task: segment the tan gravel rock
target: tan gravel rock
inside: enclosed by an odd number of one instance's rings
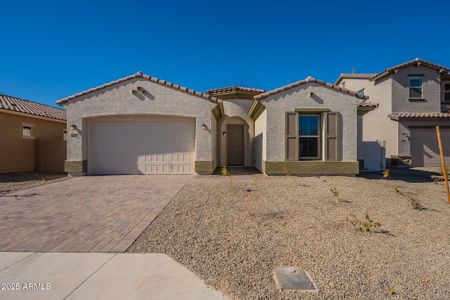
[[[387,299],[389,291],[395,293],[392,297],[407,299],[448,299],[450,294],[450,206],[446,201],[442,183],[425,182],[421,179],[383,180],[378,177],[268,177],[260,175],[249,176],[213,177],[198,177],[184,187],[164,210],[130,247],[128,252],[159,252],[168,254],[204,279],[206,283],[237,299],[290,299],[294,298],[335,299]],[[272,278],[273,269],[279,266],[297,266],[309,272],[320,291],[314,294],[278,290]],[[366,213],[388,233],[356,232],[348,220],[351,212],[362,220]],[[414,210],[409,200],[395,192],[394,187],[399,187],[414,197],[427,209],[422,211]]]

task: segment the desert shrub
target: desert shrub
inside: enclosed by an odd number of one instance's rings
[[[365,219],[361,220],[355,215],[350,213],[350,218],[349,216],[348,220],[351,224],[354,227],[355,231],[366,232],[378,232],[376,233],[383,232],[379,229],[381,226],[381,224],[371,219],[367,213],[366,212]]]
[[[221,167],[220,174],[222,176],[231,176],[231,174],[228,169],[227,166],[225,166],[225,165]]]
[[[397,186],[395,188],[394,186],[394,191],[399,195],[408,199],[411,205],[414,210],[423,210],[427,209],[425,207],[421,205],[420,201],[413,197],[412,196],[410,193],[404,192]]]

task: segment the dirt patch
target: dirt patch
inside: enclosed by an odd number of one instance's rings
[[[65,174],[46,174],[35,172],[19,172],[15,173],[0,173],[0,196],[6,195],[17,191],[24,190],[29,188],[46,184],[53,182],[69,179],[69,177]]]
[[[269,177],[255,175],[251,176],[230,178],[214,177],[199,177],[184,187],[164,210],[129,248],[128,252],[159,252],[168,254],[197,274],[209,284],[234,298],[242,299],[317,298],[334,299],[338,298],[379,299],[394,295],[404,298],[442,299],[450,294],[450,269],[445,267],[449,265],[450,229],[450,207],[447,203],[442,185],[429,182],[417,182],[347,177]],[[319,288],[318,294],[301,294],[297,292],[277,290],[272,277],[273,268],[281,266],[297,266],[309,272]],[[355,230],[349,221],[350,213],[363,220],[367,213],[372,221],[380,223],[380,230],[363,232]],[[395,186],[401,186],[403,190],[411,193],[427,209],[421,211],[413,209],[409,201],[395,192]]]

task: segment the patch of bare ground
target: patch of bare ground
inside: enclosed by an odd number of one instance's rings
[[[442,184],[396,180],[369,179],[358,177],[268,177],[260,175],[247,176],[215,177],[199,177],[184,187],[164,210],[129,248],[128,252],[158,252],[168,254],[197,274],[208,284],[237,299],[289,299],[293,298],[334,299],[381,299],[391,297],[411,299],[444,299],[450,295],[450,206],[447,202]],[[272,278],[273,269],[278,266],[298,266],[309,272],[319,288],[319,293],[305,293],[277,290]],[[380,224],[366,231],[355,228],[350,220],[352,214],[359,220],[367,223],[366,213],[370,220]],[[409,199],[397,193],[395,186],[418,201],[426,209],[418,210],[413,208]]]

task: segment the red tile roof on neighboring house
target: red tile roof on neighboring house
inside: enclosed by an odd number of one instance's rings
[[[217,98],[214,97],[208,94],[203,93],[175,84],[168,81],[164,80],[148,75],[144,74],[140,72],[135,73],[135,74],[121,78],[117,80],[101,85],[73,95],[59,100],[56,102],[59,104],[65,104],[69,101],[81,96],[100,90],[125,81],[136,78],[143,78],[162,85],[202,98],[208,100],[212,102],[217,103]]]
[[[351,73],[341,73],[335,82],[336,86],[342,79],[369,79],[375,75],[377,74],[365,74],[361,73],[357,74]]]
[[[373,103],[367,100],[362,101],[359,105],[359,107],[368,108],[375,108],[379,106],[379,104],[377,103]]]
[[[387,116],[393,120],[398,120],[401,118],[450,118],[450,113],[436,112],[395,112],[390,114]]]
[[[397,70],[404,67],[411,66],[418,66],[422,65],[436,70],[440,72],[441,73],[448,73],[449,69],[443,66],[439,65],[423,60],[419,58],[415,59],[395,66],[387,69],[371,77],[370,80],[377,80],[382,78],[388,75],[393,73]]]
[[[0,94],[0,109],[6,110],[19,113],[29,114],[30,117],[35,116],[64,121],[66,120],[66,111],[62,109],[46,105],[15,97]]]
[[[246,87],[236,86],[228,86],[230,87],[226,87],[209,90],[206,92],[209,94],[220,93],[237,92],[241,91],[245,92],[258,93],[264,93],[265,91],[266,90],[255,88]]]
[[[306,79],[295,82],[281,87],[261,94],[254,96],[254,99],[259,100],[269,97],[269,96],[277,94],[295,87],[297,87],[305,84],[312,83],[318,84],[335,90],[339,92],[347,94],[356,97],[360,99],[368,99],[368,97],[363,95],[361,95],[353,91],[337,86],[338,85],[328,83],[311,77],[307,77]]]

